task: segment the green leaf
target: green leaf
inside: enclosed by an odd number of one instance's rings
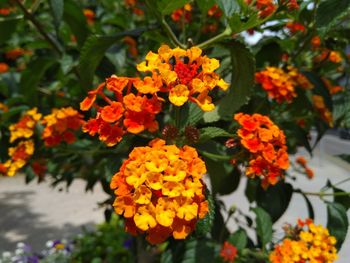
[[[235,246],[239,251],[247,246],[248,238],[246,231],[243,229],[239,229],[234,233],[229,236],[228,241],[230,243]]]
[[[50,6],[54,21],[55,27],[58,29],[62,20],[63,16],[64,5],[64,1],[62,0],[50,0]]]
[[[315,218],[314,214],[314,210],[311,202],[307,196],[301,192],[300,192],[302,195],[306,203],[308,211],[308,216],[310,219],[314,219]]]
[[[231,51],[232,71],[232,77],[231,86],[228,92],[225,96],[220,102],[218,112],[221,119],[228,120],[232,120],[233,114],[242,106],[247,103],[253,91],[254,85],[255,61],[253,56],[247,47],[243,44],[237,41],[232,41],[228,44]]]
[[[344,206],[346,209],[347,211],[350,207],[350,195],[337,195],[335,196],[334,197],[334,202],[338,203]],[[333,186],[334,193],[344,193],[346,192],[342,190]]]
[[[231,193],[236,190],[239,184],[240,180],[240,172],[237,168],[233,169],[232,165],[227,162],[214,161],[214,160],[208,158],[204,158],[210,178],[213,194],[217,194],[226,195]]]
[[[197,222],[196,227],[196,234],[200,236],[203,236],[210,232],[212,228],[214,220],[215,214],[215,206],[214,202],[213,197],[208,189],[206,189],[206,198],[208,202],[208,208],[209,210],[206,216],[202,219]]]
[[[211,123],[216,122],[220,120],[219,110],[219,106],[216,106],[214,110],[209,112],[205,112],[203,115],[203,119],[205,123]]]
[[[259,186],[259,181],[255,179],[252,179],[248,178],[246,187],[245,191],[245,195],[250,203],[254,202],[256,198],[257,192],[257,190]]]
[[[2,116],[2,121],[6,121],[10,119],[12,117],[24,111],[29,109],[29,107],[25,105],[20,105],[22,106],[18,106],[10,107],[8,111],[3,113]]]
[[[136,29],[134,30],[121,32],[114,35],[108,36],[93,35],[88,38],[84,44],[82,49],[80,58],[79,63],[79,71],[81,76],[83,76],[82,80],[82,84],[83,88],[87,90],[91,89],[94,74],[97,67],[104,56],[106,51],[110,46],[114,44],[123,37],[127,36],[131,36],[135,37],[141,34],[145,29]]]
[[[277,185],[271,186],[265,191],[260,185],[257,189],[256,201],[258,206],[264,209],[271,216],[272,222],[276,222],[284,213],[287,209],[291,199],[293,192],[293,188],[291,184],[282,182],[279,182]]]
[[[25,71],[22,72],[20,82],[20,88],[21,94],[25,96],[25,101],[30,105],[36,105],[38,100],[38,92],[37,88],[41,79],[45,73],[56,61],[51,58],[47,58],[42,57],[32,61],[29,63]]]
[[[168,15],[170,14],[177,9],[181,8],[182,7],[187,3],[190,1],[188,0],[171,0],[173,1],[165,0],[160,0],[158,1],[157,2],[157,8],[162,15]]]
[[[216,2],[218,5],[223,11],[226,17],[231,17],[233,13],[238,12],[239,10],[239,3],[235,0],[216,0]]]
[[[336,203],[328,203],[327,206],[327,227],[329,230],[330,234],[336,238],[337,242],[336,246],[338,250],[340,249],[345,239],[348,229],[349,224],[348,219],[345,208],[343,205]]]
[[[316,14],[316,25],[319,27],[326,27],[331,26],[340,18],[347,14],[348,14],[350,6],[350,1],[346,0],[326,0],[322,1],[317,9]]]
[[[207,240],[197,239],[192,238],[185,241],[185,251],[182,262],[180,263],[201,263],[214,262],[216,256],[219,251],[219,246],[214,243]]]
[[[194,125],[198,123],[203,117],[203,112],[196,104],[192,103],[190,103],[189,108],[189,112],[187,121],[187,125]]]
[[[9,40],[12,34],[16,32],[16,28],[18,23],[21,19],[22,18],[6,18],[8,19],[0,20],[0,44],[2,44]]]
[[[257,235],[261,243],[263,248],[271,241],[272,237],[272,223],[270,215],[263,209],[259,207],[255,207],[257,208],[252,208],[253,211],[256,215],[256,219]]]
[[[206,15],[208,10],[215,4],[215,0],[196,0],[196,2],[198,6],[202,13]]]
[[[83,13],[81,5],[80,7],[77,2],[72,0],[65,0],[64,3],[63,20],[67,23],[75,37],[76,37],[77,41],[79,47],[83,46],[84,43],[86,39],[90,33],[90,31],[87,24],[86,18]]]
[[[202,143],[214,138],[219,137],[232,137],[234,136],[223,129],[216,127],[206,127],[201,129],[200,130],[200,143]]]

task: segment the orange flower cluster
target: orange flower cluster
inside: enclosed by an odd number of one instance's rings
[[[12,60],[16,60],[17,58],[26,54],[32,54],[32,52],[27,50],[25,50],[21,48],[17,47],[18,48],[15,48],[6,52],[5,55],[6,58]]]
[[[276,245],[274,249],[269,256],[271,263],[287,263],[324,262],[332,263],[338,258],[337,251],[335,247],[336,241],[335,237],[330,236],[328,229],[320,225],[315,225],[311,220],[307,220],[304,224],[301,220],[301,224],[295,228],[296,236],[293,238],[285,238],[281,244]],[[306,229],[302,228],[306,225]]]
[[[95,16],[96,16],[94,11],[90,9],[83,9],[83,13],[86,18],[88,24],[90,25],[94,24],[95,20]]]
[[[42,116],[41,114],[37,112],[37,108],[33,108],[33,109],[27,111],[19,121],[15,124],[13,124],[9,126],[10,134],[10,143],[13,143],[15,140],[20,139],[28,139],[32,137],[34,133],[34,130],[35,126]]]
[[[42,138],[44,141],[46,146],[51,147],[55,146],[59,144],[63,141],[68,144],[73,143],[76,139],[75,135],[73,132],[80,129],[80,128],[84,122],[82,119],[83,117],[80,113],[71,107],[66,107],[68,108],[53,109],[51,114],[47,115],[43,118],[42,123],[45,126],[42,134]]]
[[[297,33],[298,31],[303,32],[305,31],[305,26],[297,22],[289,22],[286,24],[286,28],[293,34]]]
[[[255,76],[256,82],[262,85],[263,89],[267,92],[270,98],[275,99],[279,103],[286,102],[290,103],[296,95],[295,89],[297,86],[306,89],[311,89],[315,86],[302,74],[296,68],[289,66],[287,72],[280,68],[272,67],[268,67],[264,70],[256,73]]]
[[[136,56],[137,58],[138,54],[137,43],[135,39],[129,36],[127,36],[123,38],[123,42],[128,46],[128,51],[131,56],[135,58]]]
[[[231,244],[229,242],[225,241],[221,249],[220,254],[221,257],[224,262],[230,263],[234,263],[234,261],[237,255],[237,248]]]
[[[275,185],[283,175],[283,171],[289,168],[289,162],[285,136],[283,131],[278,128],[268,117],[258,114],[249,115],[247,114],[240,113],[235,114],[234,118],[242,127],[237,132],[240,139],[240,142],[243,147],[248,150],[251,156],[250,158],[249,165],[246,170],[246,176],[254,178],[256,175],[262,179],[262,185],[265,189],[270,185]]]
[[[0,62],[0,74],[3,73],[4,73],[8,72],[9,68],[8,64]]]
[[[2,103],[0,103],[0,111],[5,112],[9,111],[8,110],[8,109],[7,105],[6,105]]]
[[[322,96],[317,95],[313,95],[312,98],[314,106],[314,107],[318,112],[321,118],[331,127],[333,127],[333,118],[332,114],[326,106],[324,100]]]
[[[9,8],[0,8],[0,15],[4,16],[8,16],[11,12],[11,9]]]
[[[259,17],[263,19],[273,14],[277,8],[277,6],[274,2],[273,0],[256,0],[255,4],[257,9],[259,10]],[[245,0],[246,3],[250,5],[253,1],[251,0]]]
[[[139,5],[141,1],[133,0],[124,0],[124,2],[127,8],[130,8],[134,14],[138,16],[142,16],[144,15],[144,11],[140,8],[137,6]]]
[[[4,163],[0,163],[0,173],[9,176],[15,175],[17,171],[23,167],[28,161],[34,152],[34,142],[31,138],[33,137],[35,126],[41,118],[41,114],[37,112],[37,108],[32,109],[27,111],[23,116],[16,124],[10,125],[9,129],[10,131],[10,143],[17,141],[19,139],[25,139],[18,142],[15,146],[8,149],[8,154],[10,158]]]
[[[281,4],[284,5],[286,5],[289,11],[297,10],[299,9],[299,5],[297,1],[298,0],[282,0]]]
[[[111,147],[121,141],[123,135],[127,132],[137,134],[147,130],[150,132],[154,132],[158,130],[158,123],[154,117],[161,111],[162,101],[154,92],[150,98],[146,95],[140,93],[134,94],[131,90],[138,87],[144,91],[151,88],[143,85],[143,81],[137,78],[132,78],[112,76],[106,80],[106,82],[99,85],[95,90],[89,91],[88,95],[80,104],[80,109],[86,111],[93,107],[97,109],[96,117],[91,119],[84,124],[83,131],[88,133],[92,136],[99,135],[99,139]],[[102,107],[96,104],[97,94],[108,104]],[[115,100],[109,99],[104,93],[105,86],[109,92],[114,92]],[[149,87],[152,83],[148,82]]]
[[[304,157],[300,156],[296,158],[295,162],[301,166],[304,170],[305,173],[309,179],[312,179],[314,177],[314,173],[312,169],[310,169],[307,165],[307,161]]]
[[[324,83],[328,90],[331,95],[338,94],[336,93],[342,92],[344,91],[344,87],[340,86],[333,86],[330,80],[326,78],[322,78],[323,83]]]
[[[194,148],[187,146],[179,148],[175,145],[166,145],[164,140],[156,139],[149,143],[150,147],[137,147],[129,154],[129,158],[124,162],[119,171],[113,176],[110,186],[117,197],[116,198],[113,205],[116,213],[125,217],[125,221],[126,231],[136,235],[139,233],[146,233],[148,241],[153,244],[160,243],[172,236],[176,239],[184,239],[193,231],[198,220],[204,218],[208,211],[208,203],[205,199],[204,190],[205,187],[201,177],[206,173],[205,163],[198,157],[198,153]]]
[[[207,11],[207,15],[210,17],[220,18],[221,17],[223,13],[222,11],[217,4],[215,4]]]
[[[321,62],[327,60],[333,63],[337,64],[342,62],[342,58],[341,54],[337,51],[325,49],[319,55],[314,58],[314,61],[317,62]]]
[[[191,4],[185,4],[183,7],[176,10],[172,12],[171,17],[171,18],[174,22],[178,22],[184,19],[184,21],[188,23],[189,22],[191,21],[191,14],[192,8]]]
[[[177,106],[182,106],[188,101],[194,102],[204,111],[212,111],[215,107],[209,94],[216,86],[223,90],[227,90],[229,85],[214,72],[220,65],[219,60],[205,56],[202,56],[202,50],[196,46],[186,50],[179,48],[171,49],[168,45],[163,45],[158,49],[158,53],[149,52],[146,57],[147,60],[137,65],[137,69],[141,72],[151,72],[153,77],[147,77],[142,81],[138,81],[135,85],[139,92],[145,94],[149,93],[153,94],[157,92],[169,92],[169,99],[171,103]]]
[[[321,40],[319,36],[314,36],[311,40],[311,44],[314,49],[316,49],[320,47],[321,45]]]

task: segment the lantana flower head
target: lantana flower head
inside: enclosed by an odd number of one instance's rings
[[[180,148],[174,145],[166,145],[164,140],[158,139],[154,139],[147,147],[137,147],[129,154],[129,158],[124,162],[119,171],[113,177],[110,185],[116,196],[116,198],[113,205],[117,214],[124,216],[125,220],[126,231],[134,234],[145,233],[149,242],[153,244],[162,242],[171,236],[176,239],[185,239],[194,229],[197,221],[205,216],[208,211],[208,203],[205,198],[204,191],[205,187],[201,177],[206,173],[205,163],[199,158],[197,152],[194,148],[187,146]]]
[[[122,140],[123,135],[127,133],[138,134],[146,130],[150,132],[154,132],[158,130],[158,123],[155,118],[158,113],[160,113],[162,105],[162,99],[154,92],[153,80],[145,80],[146,85],[142,86],[138,86],[142,81],[138,78],[118,77],[114,75],[106,79],[105,83],[100,84],[95,90],[89,91],[88,95],[80,104],[80,109],[86,111],[92,108],[96,108],[97,112],[96,116],[87,121],[83,126],[83,131],[88,133],[92,136],[99,135],[99,139],[104,142],[109,146],[115,145]],[[137,86],[141,89],[146,90],[148,94],[143,94],[137,91]],[[104,102],[103,105],[99,105],[97,99],[100,96]],[[108,92],[113,94],[113,98],[109,98],[105,93],[105,89]]]
[[[53,109],[51,114],[47,115],[43,118],[42,123],[45,126],[43,132],[42,137],[45,142],[45,145],[49,147],[55,146],[59,144],[63,141],[69,144],[74,142],[76,139],[74,132],[75,131],[79,130],[81,126],[84,122],[83,117],[80,113],[71,107],[66,107],[68,108]]]
[[[33,108],[33,109],[26,111],[19,121],[16,123],[9,126],[10,134],[10,143],[14,142],[16,140],[21,138],[23,139],[27,139],[33,136],[34,132],[35,126],[42,116],[41,114],[37,112],[37,108]]]
[[[316,262],[335,262],[338,257],[336,247],[335,249],[336,238],[330,235],[328,229],[320,225],[315,225],[312,220],[307,220],[304,222],[299,220],[299,225],[294,228],[295,235],[285,238],[280,244],[276,245],[274,249],[269,256],[271,263],[293,263]]]
[[[275,185],[283,175],[283,171],[289,168],[289,162],[285,136],[283,131],[278,128],[268,117],[258,114],[249,115],[247,114],[239,113],[234,116],[234,119],[242,126],[237,133],[241,144],[250,154],[249,164],[246,170],[246,175],[251,178],[258,177],[262,178],[262,186],[265,188],[271,185]]]
[[[271,15],[276,11],[277,7],[277,6],[273,0],[257,0],[253,2],[255,2],[255,6],[259,11],[259,17],[263,19]],[[251,0],[245,0],[246,3],[250,5],[253,1]]]
[[[217,59],[207,57],[202,55],[202,49],[195,47],[185,50],[178,47],[173,49],[166,45],[162,45],[158,50],[158,53],[149,52],[146,57],[146,61],[142,62],[136,66],[140,72],[149,72],[153,75],[137,83],[136,87],[140,93],[147,94],[157,92],[169,92],[169,101],[176,106],[183,106],[187,101],[191,101],[195,103],[204,111],[212,111],[215,107],[208,93],[217,87],[223,90],[227,90],[229,85],[214,72],[221,65]]]
[[[300,87],[304,89],[313,89],[313,84],[302,74],[295,67],[289,66],[287,71],[284,71],[283,69],[275,67],[266,67],[266,69],[255,74],[255,78],[257,83],[261,84],[262,88],[267,92],[270,98],[275,99],[279,103],[285,102],[290,103],[297,95],[295,91],[296,87]]]

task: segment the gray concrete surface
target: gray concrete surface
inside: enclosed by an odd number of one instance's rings
[[[51,188],[48,183],[39,184],[33,183],[25,186],[23,176],[17,176],[10,178],[0,177],[0,252],[15,248],[16,243],[21,241],[32,245],[35,250],[41,250],[47,240],[71,237],[81,232],[81,226],[93,227],[94,223],[103,222],[103,210],[98,209],[97,202],[103,201],[106,197],[100,187],[96,188],[94,192],[85,193],[84,189],[85,185],[83,181],[76,180],[67,192]],[[350,165],[329,155],[344,153],[350,150],[350,142],[341,140],[332,136],[327,135],[323,140],[321,146],[316,149],[314,158],[310,160],[310,166],[315,172],[314,180],[309,180],[301,175],[297,175],[298,179],[294,185],[299,187],[305,191],[317,191],[323,187],[328,179],[335,183],[350,177]],[[305,203],[300,195],[295,194],[284,216],[279,220],[275,226],[276,233],[275,238],[280,237],[283,233],[281,227],[285,222],[294,224],[298,218],[308,217]],[[246,180],[243,178],[237,191],[233,194],[222,198],[228,206],[234,204],[244,211],[248,212],[249,204],[244,195]],[[310,197],[315,209],[316,223],[325,225],[327,220],[325,206],[318,197]],[[341,250],[337,263],[350,263],[350,232]],[[350,192],[350,181],[340,187]],[[304,150],[297,155],[303,155],[310,159]],[[230,228],[235,229],[234,223],[230,221]],[[253,238],[253,233],[249,233]],[[348,214],[350,219],[350,211]]]

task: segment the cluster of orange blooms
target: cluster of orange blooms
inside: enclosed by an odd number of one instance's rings
[[[321,38],[318,36],[314,36],[313,38],[312,36],[311,43],[312,47],[315,49],[319,48],[321,45]]]
[[[312,179],[314,177],[314,173],[312,169],[310,169],[307,165],[307,161],[304,157],[300,156],[296,158],[295,162],[301,166],[304,170],[305,173],[309,179]]]
[[[328,108],[326,106],[323,97],[319,95],[313,95],[312,98],[314,107],[318,112],[321,118],[331,127],[333,127],[333,118],[332,114]]]
[[[322,78],[323,83],[324,83],[328,90],[331,95],[337,94],[338,93],[344,91],[344,87],[340,86],[333,86],[330,80],[326,78]]]
[[[286,5],[289,11],[296,10],[300,9],[299,8],[299,5],[297,1],[298,0],[282,0],[281,3],[282,5]]]
[[[0,15],[4,16],[8,16],[11,12],[11,9],[9,8],[0,8]]]
[[[153,244],[160,243],[164,241],[171,236],[176,239],[184,239],[194,230],[198,220],[204,218],[208,211],[208,203],[204,195],[205,187],[201,177],[206,173],[206,168],[205,164],[199,157],[197,152],[194,148],[187,146],[179,148],[175,145],[166,145],[165,141],[160,139],[155,139],[148,144],[151,146],[141,147],[135,147],[129,155],[129,157],[122,165],[119,171],[112,178],[110,186],[117,197],[116,198],[113,205],[117,214],[124,216],[125,220],[126,231],[135,235],[139,233],[146,233],[148,241]]]
[[[29,54],[29,55],[33,53],[32,52],[28,50],[26,50],[22,48],[17,47],[17,48],[12,49],[6,52],[5,55],[6,58],[11,60],[15,60],[19,57],[24,55]]]
[[[286,24],[286,28],[293,34],[297,33],[298,31],[303,32],[305,31],[305,26],[300,23],[293,21],[294,22],[289,22]]]
[[[291,233],[289,237],[285,238],[281,244],[276,245],[274,249],[269,256],[271,263],[286,263],[325,262],[333,263],[337,258],[337,251],[335,247],[336,241],[335,237],[330,236],[328,229],[320,225],[315,225],[312,220],[309,219],[304,222],[299,219],[299,225],[289,231]],[[304,229],[305,225],[307,229]]]
[[[8,109],[7,105],[6,105],[2,103],[0,103],[0,111],[5,112],[9,111],[8,110]]]
[[[229,243],[230,242],[225,241],[220,251],[220,257],[222,258],[223,262],[232,263],[234,263],[236,257],[238,252],[236,247]]]
[[[327,60],[333,63],[337,64],[342,62],[342,58],[341,54],[337,51],[327,49],[323,49],[319,55],[314,58],[314,61],[317,62],[322,62],[326,60]]]
[[[297,86],[306,89],[312,89],[313,87],[312,83],[302,74],[294,67],[289,67],[287,72],[280,68],[274,67],[268,67],[264,70],[256,73],[255,76],[256,82],[262,85],[262,87],[268,94],[270,98],[275,99],[279,104],[285,101],[289,103],[297,95],[295,89]]]
[[[287,151],[286,140],[284,132],[277,127],[268,117],[258,114],[249,115],[247,114],[240,113],[235,114],[234,118],[242,127],[237,132],[242,146],[249,151],[250,157],[249,164],[246,170],[246,176],[253,178],[258,175],[262,180],[262,185],[265,189],[270,185],[275,185],[283,175],[283,171],[289,168],[289,160]]]
[[[9,127],[10,133],[10,143],[18,141],[16,145],[8,149],[8,155],[11,158],[4,163],[0,163],[0,173],[8,176],[12,176],[27,163],[30,158],[34,152],[34,142],[31,138],[33,137],[35,126],[40,120],[42,115],[38,113],[36,108],[27,111],[19,121]],[[19,142],[18,139],[22,139]]]
[[[195,47],[185,50],[178,48],[172,49],[165,45],[159,48],[158,53],[149,52],[146,57],[146,61],[140,63],[136,66],[139,72],[151,72],[152,76],[147,76],[142,79],[138,78],[119,77],[113,76],[107,79],[105,83],[100,84],[95,90],[89,91],[88,96],[80,103],[80,110],[87,111],[92,107],[96,108],[97,112],[96,117],[89,120],[83,127],[83,131],[88,133],[92,136],[98,134],[100,140],[105,142],[108,146],[112,146],[118,143],[126,132],[137,134],[147,130],[150,132],[154,132],[158,130],[158,123],[155,118],[161,110],[163,99],[159,96],[158,92],[163,92],[168,93],[169,101],[176,106],[181,106],[188,101],[195,102],[202,110],[207,111],[213,110],[215,107],[208,93],[216,87],[226,90],[229,85],[214,72],[219,66],[219,61],[205,56],[201,56],[201,49]],[[96,104],[96,100],[98,95],[108,104],[102,107]],[[107,97],[104,92],[105,87],[111,93],[115,95],[113,100]]]
[[[0,74],[3,73],[4,73],[8,72],[9,68],[8,64],[1,62],[0,63]]]
[[[44,125],[44,129],[42,134],[42,138],[44,141],[46,146],[50,147],[55,146],[59,144],[63,141],[68,144],[73,143],[76,139],[75,135],[73,132],[80,129],[80,128],[84,122],[82,119],[83,117],[80,113],[71,107],[66,107],[68,108],[53,109],[51,114],[47,115],[43,118],[42,123]]]
[[[142,1],[132,0],[124,0],[124,3],[127,8],[131,9],[134,14],[138,16],[140,16],[144,15],[144,11],[138,6]]]
[[[253,2],[255,2],[255,6],[259,11],[259,17],[261,18],[265,18],[273,14],[277,8],[277,6],[274,2],[273,0],[257,0]],[[253,1],[251,0],[245,0],[246,3],[250,5]]]
[[[189,23],[191,20],[191,14],[192,8],[191,4],[185,4],[183,7],[176,10],[172,12],[171,17],[171,18],[174,22],[178,22],[182,20],[182,18],[185,22]]]
[[[95,16],[96,16],[94,11],[90,9],[85,8],[84,10],[83,8],[83,13],[86,18],[88,24],[90,25],[94,24],[95,20]]]

